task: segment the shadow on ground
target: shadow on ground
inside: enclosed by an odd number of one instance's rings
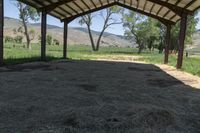
[[[39,56],[33,56],[35,57],[30,57],[18,58],[14,59],[16,58],[9,58],[4,60],[4,64],[5,66],[8,65],[14,65],[26,63],[35,62],[41,61],[41,57]],[[62,58],[50,56],[47,56],[46,59],[46,61],[50,61],[62,59]]]
[[[131,63],[103,61],[55,61],[51,62],[40,62],[30,63],[0,68],[0,132],[4,133],[87,133],[161,133],[175,133],[179,132],[184,133],[196,133],[200,132],[200,90],[186,85],[180,81],[167,74],[154,65]]]

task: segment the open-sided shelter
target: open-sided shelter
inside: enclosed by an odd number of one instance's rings
[[[66,58],[67,56],[67,35],[68,23],[78,17],[106,8],[116,5],[120,6],[148,16],[156,19],[163,23],[167,28],[166,42],[165,51],[165,59],[164,63],[168,63],[168,59],[170,42],[170,36],[171,26],[181,20],[180,28],[180,32],[179,41],[179,48],[178,55],[177,68],[181,68],[182,66],[184,47],[184,42],[186,33],[187,21],[187,16],[193,14],[200,6],[200,0],[18,0],[35,8],[42,13],[41,26],[41,60],[45,60],[46,56],[45,51],[46,53],[46,32],[47,14],[48,14],[57,18],[64,22],[64,37],[63,57]],[[3,0],[0,0],[0,64],[3,64],[3,22],[4,18],[3,11]]]

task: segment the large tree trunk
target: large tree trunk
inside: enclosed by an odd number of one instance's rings
[[[31,41],[29,36],[27,24],[25,18],[23,14],[24,11],[23,10],[22,4],[20,4],[20,11],[21,13],[19,14],[22,14],[22,21],[24,29],[24,33],[26,37],[27,43],[27,48],[30,49],[31,49],[31,42],[30,44]]]
[[[93,51],[97,50],[95,48],[95,46],[93,38],[90,27],[88,24],[88,30],[91,43],[92,49]]]
[[[102,37],[105,30],[105,27],[100,34],[97,42],[96,50],[94,51],[99,51],[100,42]]]
[[[140,39],[136,36],[135,35],[136,39],[136,43],[138,44],[138,54],[140,54],[142,52],[143,48],[143,42],[139,40]]]
[[[24,31],[25,29],[24,33],[26,37],[27,43],[27,48],[30,49],[31,49],[31,45],[30,41],[31,43],[28,31],[27,25],[24,19],[23,18],[23,21]]]
[[[138,54],[141,54],[142,50],[143,50],[142,45],[143,44],[139,44]]]

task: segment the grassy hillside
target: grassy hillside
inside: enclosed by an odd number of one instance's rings
[[[90,44],[90,41],[87,29],[83,28],[75,28],[69,27],[68,34],[68,43],[71,45],[77,45],[81,44],[86,45]],[[105,33],[102,38],[101,45],[102,46],[107,46],[126,47],[132,47],[132,43],[131,43],[122,36],[116,35],[109,33]],[[20,21],[17,19],[16,19],[5,17],[5,21],[4,30],[5,36],[9,36],[13,37],[17,35],[15,33],[14,35],[13,29],[18,29],[21,25]],[[47,25],[47,34],[51,35],[53,38],[59,40],[60,43],[64,42],[63,41],[63,29],[64,28],[53,25]],[[32,23],[27,25],[30,30],[31,28],[35,30],[37,34],[36,35],[34,41],[33,39],[33,43],[38,43],[38,39],[40,35],[41,31],[41,24],[39,23]],[[94,31],[92,31],[95,41],[97,41],[98,37],[98,35],[101,33]],[[24,36],[24,42],[26,41]]]

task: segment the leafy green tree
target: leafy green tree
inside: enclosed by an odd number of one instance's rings
[[[52,45],[53,39],[51,35],[47,35],[47,36],[46,40],[48,45]]]
[[[37,9],[35,9],[30,6],[24,4],[20,2],[16,2],[16,4],[15,4],[19,11],[19,17],[22,23],[23,27],[23,32],[26,37],[27,43],[27,48],[31,49],[31,41],[33,40],[34,36],[34,30],[31,29],[29,32],[28,27],[29,20],[36,21],[38,21],[40,17],[39,13],[35,10]]]
[[[129,12],[124,12],[122,13],[123,19],[123,24],[125,31],[125,35],[128,39],[133,40],[134,43],[135,41],[138,46],[138,53],[141,53],[143,49],[145,49],[147,46],[151,52],[152,48],[154,48],[154,43],[157,39],[159,34],[159,30],[158,23],[157,21],[151,18],[145,17],[145,16],[138,13],[131,11],[127,11]]]
[[[23,36],[18,35],[14,38],[15,42],[16,43],[22,44]]]
[[[13,43],[14,42],[14,38],[10,36],[5,36],[4,39],[5,43]]]
[[[158,49],[161,54],[165,46],[166,32],[166,26],[162,24],[158,21],[151,18],[145,17],[144,16],[139,14],[132,11],[128,11],[130,12],[123,12],[123,20],[124,24],[123,24],[125,31],[125,36],[130,39],[134,39],[138,45],[139,50],[138,53],[139,53],[147,46],[149,49],[150,50],[155,47],[159,48]],[[187,28],[186,37],[186,44],[192,44],[192,37],[193,35],[196,31],[196,26],[198,22],[198,19],[194,16],[188,16]],[[180,22],[179,22],[174,26],[172,27],[171,36],[171,45],[170,49],[176,51],[178,50],[179,31],[180,29]],[[154,43],[156,42],[157,44]],[[158,46],[156,45],[159,44]]]
[[[53,39],[53,44],[56,45],[60,45],[60,43],[57,39]]]
[[[186,41],[185,39],[186,44],[192,44],[192,41],[193,35],[196,31],[196,26],[199,20],[199,19],[195,17],[196,15],[196,14],[193,16],[188,16],[187,26],[186,37]],[[180,26],[180,22],[177,23],[177,24],[172,27],[171,38],[171,44],[170,49],[174,51],[175,51],[175,53],[177,52],[179,47],[178,44],[179,36]]]
[[[99,49],[100,43],[103,35],[106,29],[110,27],[112,25],[121,24],[121,22],[117,20],[113,17],[114,15],[119,13],[119,12],[123,9],[117,6],[115,6],[105,9],[105,13],[104,14],[104,10],[100,12],[99,16],[103,19],[104,22],[102,30],[101,29],[100,34],[96,43],[95,44],[91,29],[92,23],[93,18],[97,16],[98,15],[92,14],[88,14],[84,16],[81,17],[79,21],[80,26],[81,25],[85,25],[84,24],[87,26],[88,32],[90,39],[93,52],[94,51],[98,51]]]

